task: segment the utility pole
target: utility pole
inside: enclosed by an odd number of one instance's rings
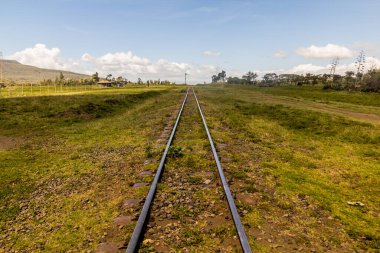
[[[0,96],[2,96],[1,89],[2,89],[3,81],[3,54],[0,50]]]
[[[185,71],[185,85],[187,85],[187,75],[188,75]]]

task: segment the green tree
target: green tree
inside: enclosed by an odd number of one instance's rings
[[[99,80],[99,76],[98,72],[97,72],[93,74],[92,77],[93,81],[97,83],[98,81],[99,83],[100,78]]]
[[[218,74],[218,79],[223,82],[225,82],[226,74],[227,73],[223,70],[219,73]]]
[[[268,83],[273,83],[277,81],[278,77],[276,73],[268,73],[264,75],[263,78],[264,82],[270,84]]]
[[[222,71],[216,75],[213,75],[212,78],[212,82],[214,83],[218,82],[222,81],[220,82],[225,82],[226,74],[226,73],[224,70]]]
[[[244,79],[242,79],[238,77],[228,77],[227,79],[227,83],[230,84],[244,84],[248,82]]]
[[[244,79],[250,84],[253,84],[255,80],[258,76],[257,74],[250,71],[248,72],[244,75],[241,77]]]

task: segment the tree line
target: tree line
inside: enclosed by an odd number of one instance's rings
[[[278,86],[286,86],[293,85],[297,86],[310,85],[322,85],[324,90],[325,89],[357,91],[374,92],[380,92],[380,69],[372,69],[361,75],[357,75],[352,71],[347,71],[344,75],[334,74],[319,74],[319,75],[308,73],[304,75],[292,74],[284,74],[268,73],[264,74],[261,80],[258,79],[258,75],[252,72],[248,72],[240,78],[241,77],[226,77],[226,72],[223,71],[212,77],[212,83],[220,83],[244,85],[253,85],[265,87]]]
[[[286,86],[293,85],[297,86],[308,85],[319,85],[323,87],[323,89],[344,90],[353,91],[376,92],[380,92],[380,69],[377,69],[376,66],[371,66],[368,71],[364,72],[365,66],[365,58],[363,50],[355,61],[356,67],[355,71],[346,71],[344,75],[335,74],[335,70],[339,62],[338,58],[334,58],[329,74],[315,74],[309,73],[300,75],[298,74],[285,74],[267,73],[263,75],[261,79],[258,79],[258,74],[250,71],[245,74],[241,77],[227,77],[226,71],[222,70],[220,73],[216,74],[211,77],[212,83],[224,83],[231,84],[264,86],[268,87],[273,86]]]
[[[61,71],[59,77],[56,77],[55,80],[49,79],[41,81],[41,85],[48,85],[46,86],[53,85],[70,86],[79,85],[94,85],[98,84],[101,79],[99,76],[98,72],[94,73],[91,78],[75,79],[66,79]],[[108,74],[105,79],[111,86],[119,87],[130,84],[136,84],[143,85],[145,84],[149,86],[152,85],[172,85],[176,82],[171,82],[167,80],[148,80],[144,82],[141,78],[138,78],[136,82],[133,82],[121,76],[113,77],[113,74]]]

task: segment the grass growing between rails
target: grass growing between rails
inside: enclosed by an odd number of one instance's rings
[[[135,181],[136,170],[143,168],[146,155],[146,147],[156,140],[167,123],[172,112],[178,109],[180,101],[183,95],[181,87],[163,87],[159,89],[151,88],[120,89],[119,94],[112,92],[67,96],[51,96],[1,99],[0,111],[0,251],[57,252],[95,250],[108,228],[122,211],[120,207],[125,199],[140,193],[141,189],[135,189],[131,187]],[[119,229],[122,235],[118,240],[127,241],[133,228],[126,226]]]
[[[194,96],[190,93],[182,114],[172,145],[169,150],[164,172],[161,179],[150,214],[150,218],[140,252],[239,252],[240,247],[232,219],[228,210],[228,205],[218,178],[216,167],[206,133],[203,127]]]
[[[203,87],[198,89],[210,129],[220,153],[223,164],[240,208],[248,211],[242,216],[254,249],[260,252],[307,250],[348,252],[357,251],[375,251],[380,249],[380,221],[379,217],[380,189],[380,125],[367,123],[328,113],[309,110],[288,105],[261,103],[254,99],[260,91],[256,88],[238,87],[233,88],[213,87]],[[372,98],[372,94],[353,93],[354,97],[361,98],[363,109]],[[272,88],[271,93],[285,95],[282,88]],[[313,99],[313,89],[301,91],[310,95],[307,99]],[[363,207],[347,204],[356,201],[363,203]],[[314,97],[319,99],[322,91],[315,91]],[[345,102],[359,104],[357,98]],[[295,90],[290,92],[290,96],[298,96]],[[376,106],[376,102],[371,102],[371,107]]]

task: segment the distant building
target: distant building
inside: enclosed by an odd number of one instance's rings
[[[104,87],[112,87],[112,82],[111,82],[107,80],[101,80],[97,83],[101,86]]]

